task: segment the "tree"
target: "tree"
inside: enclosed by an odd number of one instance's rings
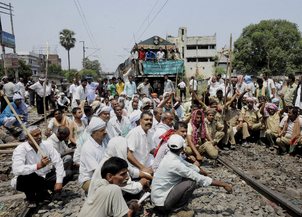
[[[48,73],[50,74],[63,75],[61,66],[56,64],[50,64],[48,67]]]
[[[234,68],[238,71],[242,73],[256,74],[264,70],[270,71],[273,74],[282,74],[295,72],[302,69],[302,44],[301,35],[296,24],[290,22],[285,20],[264,20],[257,24],[252,24],[244,28],[241,35],[234,44]]]
[[[84,69],[93,70],[99,75],[101,71],[101,66],[99,61],[97,60],[90,60],[87,58],[85,58],[84,61]]]
[[[60,44],[67,50],[68,54],[68,69],[70,72],[70,49],[74,47],[75,45],[76,39],[74,37],[75,33],[72,31],[67,29],[63,29],[60,33]]]

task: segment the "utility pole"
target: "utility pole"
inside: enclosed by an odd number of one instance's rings
[[[11,4],[12,3],[7,4],[2,2],[0,2],[0,6],[1,10],[0,12],[1,14],[5,14],[10,16],[11,29],[12,33],[11,34],[4,31],[3,31],[1,23],[1,18],[0,20],[1,42],[3,57],[3,64],[5,75],[7,75],[7,68],[5,58],[5,47],[8,47],[13,49],[14,54],[16,54],[16,50],[15,39],[13,23],[13,13],[12,15],[13,8]],[[13,45],[9,44],[8,43],[6,40],[4,41],[3,33],[4,35],[5,33],[6,37],[10,37],[13,41]],[[15,77],[18,82],[18,72],[16,68],[16,72]]]
[[[83,68],[85,68],[85,62],[84,64],[85,58],[85,41],[78,41],[83,44],[83,60],[82,65],[83,63]]]

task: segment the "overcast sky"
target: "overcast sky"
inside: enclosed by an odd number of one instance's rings
[[[71,49],[71,68],[81,69],[82,51],[82,44],[78,41],[85,41],[87,49],[86,55],[91,59],[98,59],[105,71],[115,71],[118,64],[124,61],[135,42],[141,41],[155,35],[165,38],[167,34],[177,36],[179,26],[187,27],[188,36],[203,35],[212,35],[216,33],[217,39],[217,47],[221,48],[229,44],[230,33],[233,33],[233,40],[239,37],[243,28],[248,25],[257,23],[264,19],[285,19],[297,24],[302,32],[302,0],[296,0],[181,0],[74,0],[13,0],[9,1],[1,0],[1,2],[7,3],[11,2],[14,9],[14,24],[16,39],[17,52],[26,52],[34,50],[38,53],[45,48],[47,41],[52,52],[57,52],[62,59],[62,68],[67,69],[67,53],[59,43],[59,32],[65,28],[73,30],[77,41],[75,48]],[[7,15],[1,15],[3,30],[10,32],[10,23]]]

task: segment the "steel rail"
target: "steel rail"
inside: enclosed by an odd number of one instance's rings
[[[246,182],[258,192],[270,199],[283,208],[290,214],[293,216],[302,216],[302,210],[298,207],[287,200],[280,194],[270,189],[256,180],[246,174],[235,166],[228,160],[222,157],[218,157],[218,162],[219,162],[232,170],[237,174]]]

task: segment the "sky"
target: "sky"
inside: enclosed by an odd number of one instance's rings
[[[230,34],[232,34],[234,42],[240,35],[243,28],[250,24],[255,24],[265,19],[284,19],[297,24],[300,31],[302,31],[302,0],[296,0],[180,0],[80,0],[9,0],[0,0],[4,3],[11,3],[14,8],[13,18],[16,41],[17,52],[25,52],[34,51],[38,53],[45,51],[48,43],[50,52],[60,54],[63,69],[67,69],[67,51],[59,44],[59,32],[63,29],[69,29],[75,32],[76,46],[70,51],[71,59],[71,67],[80,70],[82,66],[82,45],[81,41],[85,41],[86,55],[91,60],[99,60],[104,71],[108,72],[115,71],[118,65],[126,59],[135,42],[139,42],[155,35],[166,38],[166,35],[177,36],[179,27],[187,27],[187,36],[197,36],[212,35],[216,33],[218,49],[229,45]],[[1,18],[4,31],[11,32],[9,16],[2,14]],[[13,52],[7,48],[6,53]]]

